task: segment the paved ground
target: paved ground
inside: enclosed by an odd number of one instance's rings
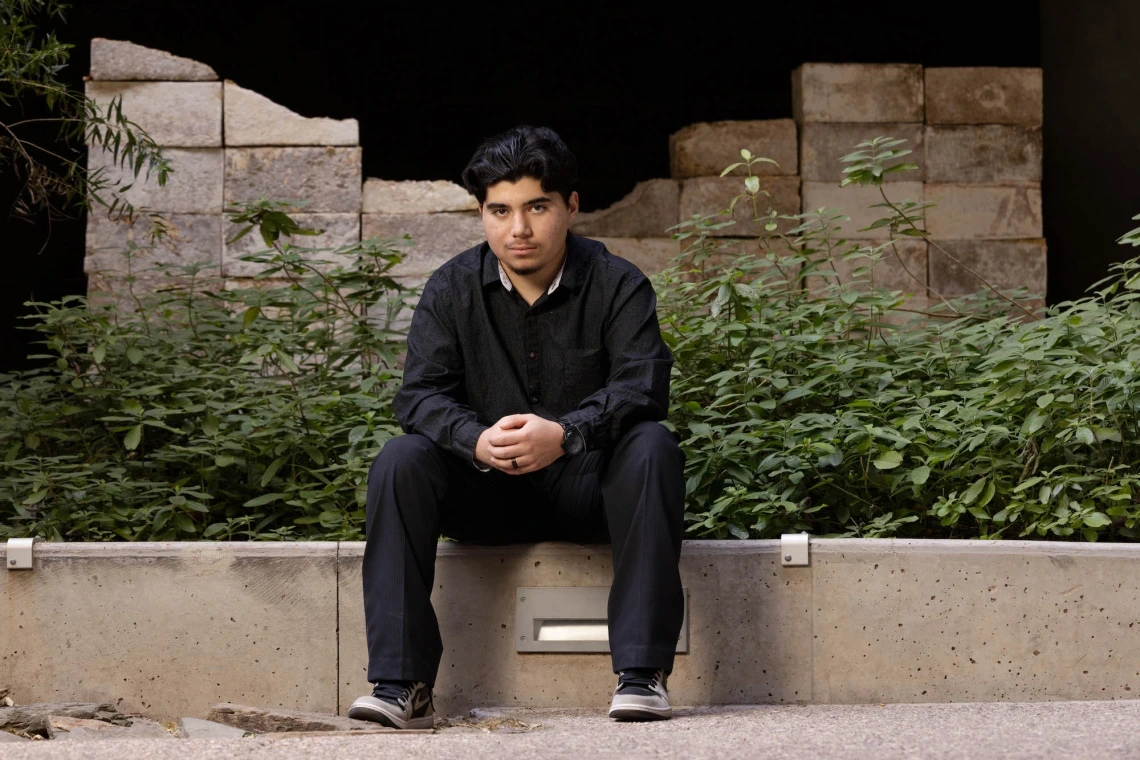
[[[148,740],[2,744],[0,754],[6,760],[55,758],[201,760],[208,758],[358,759],[398,758],[576,758],[744,758],[824,760],[854,758],[885,760],[896,758],[1099,758],[1140,758],[1140,701],[1082,702],[771,706],[676,708],[674,720],[647,724],[616,724],[598,710],[480,710],[477,719],[418,735],[327,736],[296,738],[268,737],[228,740]]]

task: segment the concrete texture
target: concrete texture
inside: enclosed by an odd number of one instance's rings
[[[925,68],[926,123],[931,124],[1018,124],[1036,126],[1043,124],[1043,77],[1041,68],[989,67]]]
[[[411,238],[404,261],[392,268],[391,275],[401,277],[424,278],[446,261],[467,249],[485,240],[485,234],[479,215],[472,213],[459,213],[411,214],[362,214],[362,239],[366,240],[374,237],[400,238],[407,233]]]
[[[425,181],[398,181],[370,178],[365,180],[363,187],[363,213],[411,214],[471,211],[478,211],[477,199],[462,186],[445,180]]]
[[[1040,128],[1011,125],[981,125],[977,126],[926,126],[925,131],[925,153],[926,179],[931,182],[977,183],[988,182],[1039,182],[1042,177],[1042,136]]]
[[[776,267],[765,260],[765,256],[768,250],[773,250],[780,258],[792,255],[791,251],[780,242],[770,238],[736,238],[712,237],[707,240],[711,243],[711,254],[699,265],[693,265],[691,252],[685,259],[686,273],[682,275],[681,280],[689,282],[704,280],[701,269],[711,273],[714,269],[731,265],[741,267],[741,282],[752,283],[762,276],[767,282],[784,283],[785,278]],[[793,281],[798,277],[799,265],[792,265],[790,269],[784,264],[785,270]],[[740,260],[746,254],[754,257],[746,270]],[[680,241],[683,250],[687,249],[694,239]],[[771,248],[766,247],[769,242],[773,242]]]
[[[90,50],[90,73],[92,79],[118,81],[143,80],[168,81],[214,81],[219,78],[211,67],[188,58],[173,55],[165,51],[150,48],[127,41],[92,38]]]
[[[527,586],[609,585],[612,580],[612,556],[610,546],[551,543],[505,547],[462,546],[449,542],[439,544],[434,602],[445,648],[436,685],[435,706],[438,715],[456,715],[478,705],[499,704],[584,707],[607,704],[617,681],[608,654],[517,654],[514,639],[515,587]],[[749,547],[729,541],[686,542],[681,561],[682,584],[690,590],[690,653],[675,656],[675,699],[684,703],[781,702],[807,701],[810,680],[809,599],[810,574],[779,567],[777,542],[752,542]],[[366,678],[367,659],[360,566],[364,543],[343,542],[340,557],[341,658],[340,704],[345,711],[355,698],[371,691]]]
[[[160,186],[155,175],[148,176],[145,167],[136,179],[131,169],[120,166],[110,151],[91,148],[88,157],[88,169],[93,172],[103,168],[102,178],[120,187],[131,185],[122,196],[138,209],[145,208],[163,213],[221,214],[223,210],[223,150],[219,148],[163,148],[164,155],[170,160],[173,170],[168,176],[165,185]],[[110,202],[111,192],[104,193],[104,199]]]
[[[104,115],[113,98],[121,97],[124,116],[141,127],[159,145],[165,147],[222,147],[222,84],[218,82],[146,82],[88,81],[85,85],[86,96],[104,106]]]
[[[906,172],[897,172],[885,175],[884,182],[915,182],[924,180],[923,125],[912,123],[823,123],[809,122],[800,126],[801,175],[804,180],[838,182],[845,178],[844,169],[852,165],[839,161],[842,157],[856,151],[859,143],[878,137],[891,137],[907,141],[894,149],[910,149],[912,153],[889,163],[913,163],[919,166],[917,170]]]
[[[777,165],[765,162],[753,163],[752,173],[756,175],[795,175],[799,173],[798,168],[796,125],[793,119],[703,122],[690,125],[671,135],[669,141],[671,176],[676,179],[704,176],[719,176],[728,166],[743,161],[740,149],[748,149],[752,155],[772,159]],[[746,166],[734,170],[734,175],[747,176]]]
[[[304,117],[258,93],[243,87],[230,80],[224,80],[224,138],[226,146],[355,146],[359,144],[359,125],[355,119],[334,119],[323,117]]]
[[[792,72],[793,114],[797,123],[816,122],[923,122],[923,69],[918,64],[854,64],[804,63]]]
[[[923,239],[898,239],[895,245],[881,250],[879,261],[872,261],[869,257],[861,255],[849,258],[833,257],[829,264],[822,264],[820,270],[834,270],[839,276],[807,276],[807,288],[820,293],[832,284],[854,285],[861,290],[869,290],[872,285],[876,288],[885,288],[892,291],[899,290],[922,297],[926,296],[927,276],[927,244]],[[871,268],[856,278],[854,271],[861,268]]]
[[[153,290],[157,287],[170,284],[172,278],[154,268],[161,263],[176,269],[193,263],[202,264],[202,276],[219,276],[221,271],[222,214],[164,214],[172,229],[164,239],[146,251],[136,251],[129,268],[138,278],[134,288],[136,292]],[[88,276],[88,293],[116,293],[122,296],[128,292],[122,280],[128,273],[128,261],[122,254],[129,241],[143,247],[149,226],[147,218],[138,218],[133,226],[124,219],[113,221],[104,215],[91,214],[88,219],[86,231],[86,256],[83,269]]]
[[[227,701],[336,713],[335,675],[337,666],[336,542],[262,543],[41,543],[35,548],[34,571],[0,572],[0,595],[7,611],[0,619],[0,678],[21,702],[72,700],[108,701],[121,711],[161,719],[205,715],[212,704]]]
[[[670,179],[652,179],[637,184],[629,194],[608,208],[592,212],[580,213],[571,228],[573,233],[590,237],[654,238],[669,235],[666,230],[678,223],[679,183]]]
[[[359,213],[361,209],[362,177],[361,163],[362,153],[359,147],[266,147],[230,148],[225,148],[225,200],[227,204],[256,200],[259,196],[275,200],[309,202],[303,209],[309,213]]]
[[[547,709],[489,709],[476,711],[477,717],[440,727],[432,733],[311,736],[275,734],[243,739],[207,739],[185,742],[154,740],[100,742],[82,747],[85,759],[114,760],[128,756],[142,760],[202,760],[222,757],[255,760],[334,758],[373,760],[378,757],[546,760],[550,758],[616,758],[644,757],[692,760],[731,758],[777,758],[781,760],[913,760],[977,760],[991,758],[1066,760],[1070,758],[1129,759],[1140,755],[1140,738],[1134,728],[1140,716],[1140,701],[1035,703],[675,707],[673,720],[651,723],[620,723],[606,718],[603,705],[581,710]],[[69,760],[76,755],[74,746],[29,742],[5,746],[5,758],[12,760]]]
[[[1028,541],[928,541],[871,539],[852,544],[840,541],[822,542],[813,548],[813,699],[826,703],[1134,699],[1140,689],[1140,639],[1134,627],[1140,616],[1140,546],[1115,544],[1054,544],[1044,547]]]
[[[1047,248],[1045,239],[1030,240],[996,240],[940,241],[938,245],[1001,290],[1027,287],[1032,294],[1045,295],[1047,286]],[[986,288],[975,276],[936,249],[932,249],[930,255],[930,268],[931,288],[945,296],[970,294]]]
[[[280,241],[296,247],[311,248],[336,248],[357,243],[360,239],[360,214],[317,214],[298,213],[289,215],[302,227],[323,230],[322,235],[282,237]],[[268,247],[256,229],[234,243],[225,243],[241,231],[242,225],[231,223],[227,220],[224,224],[223,259],[223,275],[228,278],[240,278],[253,277],[266,269],[265,265],[253,262],[240,260],[240,256],[266,251]],[[313,254],[310,258],[325,270],[338,264],[347,267],[351,264],[351,257],[339,256],[328,252],[320,254]]]
[[[932,238],[941,240],[1042,238],[1041,183],[971,184],[925,183],[925,198],[937,205],[926,210],[927,230]]]
[[[748,197],[741,198],[736,204],[731,217],[721,217],[711,221],[718,222],[732,218],[736,223],[710,232],[712,236],[729,237],[763,236],[769,234],[762,228],[766,221],[769,205],[780,214],[799,214],[801,205],[799,176],[759,177],[760,192],[757,196],[755,211]],[[728,209],[734,197],[747,194],[743,178],[735,176],[721,177],[702,177],[683,180],[680,203],[680,219],[690,219],[694,214],[713,215]],[[785,232],[795,226],[790,220],[778,220],[777,232]],[[759,223],[753,222],[756,210],[764,219]]]
[[[884,201],[878,187],[851,185],[842,188],[835,182],[803,181],[802,195],[804,211],[815,211],[820,208],[839,209],[846,215],[850,217],[850,221],[841,221],[839,235],[850,240],[889,240],[889,230],[885,227],[868,230],[862,230],[877,220],[891,215],[890,209],[872,207]],[[921,203],[924,198],[924,184],[917,182],[896,182],[882,189],[891,202],[898,204],[907,200]]]
[[[634,264],[648,277],[671,266],[671,259],[680,255],[682,249],[679,242],[670,238],[618,238],[600,237],[596,239],[604,244],[611,253],[627,260]]]

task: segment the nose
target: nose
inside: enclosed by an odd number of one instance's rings
[[[513,215],[511,233],[513,237],[520,238],[527,238],[531,236],[531,230],[527,216],[524,210]]]

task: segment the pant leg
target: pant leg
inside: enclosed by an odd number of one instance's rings
[[[437,543],[441,534],[476,543],[511,543],[523,538],[514,532],[525,527],[508,513],[516,499],[511,498],[521,484],[509,482],[512,477],[498,471],[482,473],[453,453],[443,450],[422,435],[412,433],[388,440],[374,461],[369,473],[366,512],[366,539],[362,570],[366,634],[369,654],[368,680],[422,680],[433,686],[443,650],[438,621],[429,597],[434,586]]]
[[[614,673],[633,667],[652,667],[671,671],[684,614],[684,600],[678,566],[684,526],[684,455],[670,431],[656,422],[648,421],[635,424],[612,448],[587,452],[572,458],[558,460],[548,468],[546,485],[558,517],[556,540],[605,541],[612,543],[614,578],[608,602],[609,639]]]

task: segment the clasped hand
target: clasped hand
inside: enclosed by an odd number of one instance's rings
[[[505,416],[484,431],[478,440],[475,453],[477,460],[509,474],[524,474],[544,468],[563,455],[562,443],[563,431],[562,425],[534,414],[515,414]],[[512,457],[517,463],[517,468],[512,465]]]

